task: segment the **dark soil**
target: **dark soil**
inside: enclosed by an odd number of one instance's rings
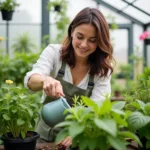
[[[51,143],[37,143],[36,148],[36,150],[65,150],[65,148],[59,147],[53,147],[55,146]],[[128,150],[138,150],[138,148],[137,143],[134,142],[132,143],[128,146]],[[0,150],[4,150],[3,146],[1,144],[0,146]]]
[[[54,147],[54,145],[50,143],[40,143],[42,144],[38,143],[37,142],[36,149],[37,150],[66,150],[64,148],[60,147]],[[1,144],[0,146],[0,150],[4,150],[4,148]]]

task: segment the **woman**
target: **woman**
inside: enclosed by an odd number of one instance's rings
[[[80,11],[73,20],[69,26],[68,31],[68,36],[64,41],[62,45],[58,45],[52,44],[48,45],[46,49],[42,53],[36,64],[33,67],[32,71],[28,72],[25,78],[25,85],[33,91],[44,90],[43,99],[43,104],[48,103],[51,99],[58,98],[61,96],[65,97],[70,105],[72,105],[72,97],[75,95],[82,95],[89,96],[93,101],[98,102],[105,99],[105,95],[111,93],[110,81],[113,70],[111,63],[113,50],[110,42],[109,31],[109,27],[102,13],[98,9],[88,7]],[[50,127],[43,122],[42,118],[38,124],[37,130],[40,134],[42,139],[49,141],[53,141],[51,133],[49,135]],[[68,147],[71,145],[71,139],[69,136],[58,144]]]

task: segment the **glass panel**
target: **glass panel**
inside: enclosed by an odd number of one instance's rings
[[[20,5],[20,6],[16,8],[16,10],[13,15],[13,19],[12,22],[27,23],[32,23],[30,22],[37,23],[41,23],[41,2],[43,1],[39,0],[30,0],[30,4],[27,0],[16,0]]]
[[[124,2],[119,0],[104,0],[102,1],[106,2],[111,5],[121,10],[123,8],[128,5]]]
[[[1,50],[6,48],[6,25],[4,24],[5,25],[0,24],[0,37],[4,38],[2,39],[4,40],[0,41],[0,52],[1,54]]]
[[[135,18],[144,23],[148,23],[150,21],[150,17],[149,17],[143,13],[136,9],[131,6],[127,8],[123,11],[126,13],[130,15]]]
[[[39,25],[11,25],[9,29],[9,50],[10,54],[13,52],[12,47],[12,45],[17,37],[24,34],[26,32],[28,33],[30,38],[32,39],[32,43],[34,43],[36,47],[37,48],[33,49],[33,52],[36,52],[40,50],[41,42],[41,26]]]
[[[115,22],[117,23],[121,23],[122,24],[127,23],[125,24],[131,23],[129,19],[128,19],[113,11],[112,10],[101,5],[100,4],[100,8],[99,8],[106,18],[106,19],[110,24],[110,19],[109,21],[108,16],[110,16],[110,15],[114,17],[115,17]]]
[[[150,67],[150,58],[149,60],[150,56],[150,45],[148,46],[147,47],[147,57],[148,63],[147,61],[148,64],[149,69]]]
[[[135,2],[134,5],[140,8],[149,13],[150,13],[150,0],[143,0],[145,1],[141,0],[139,0]]]
[[[117,73],[119,72],[119,68],[121,64],[127,64],[128,62],[128,33],[126,29],[118,29],[114,31],[111,34],[111,39],[115,39],[112,41],[113,45],[114,53],[114,57],[116,62],[115,71]],[[119,41],[121,40],[122,42]]]

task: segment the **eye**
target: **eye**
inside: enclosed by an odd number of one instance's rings
[[[91,43],[95,43],[96,41],[96,39],[91,39],[89,40]]]
[[[80,36],[77,35],[78,40],[79,39],[84,39],[82,38],[84,37]]]

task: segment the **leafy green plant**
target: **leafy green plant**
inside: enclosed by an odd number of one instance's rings
[[[132,72],[132,68],[131,64],[123,64],[125,65],[120,65],[120,78],[122,78],[127,79],[125,80],[131,79],[133,73]]]
[[[140,142],[136,135],[128,130],[128,124],[126,120],[128,116],[128,112],[123,111],[124,105],[125,107],[125,101],[115,102],[112,103],[108,97],[106,97],[106,100],[99,103],[97,103],[93,102],[90,98],[82,96],[80,103],[76,97],[74,100],[75,106],[70,109],[66,110],[67,116],[64,122],[58,124],[56,127],[63,127],[63,128],[59,134],[57,135],[56,142],[60,141],[66,137],[67,136],[71,136],[71,137],[73,141],[73,145],[71,146],[75,147],[78,146],[80,150],[84,150],[86,149],[93,150],[97,149],[103,150],[107,150],[110,148],[114,148],[117,150],[124,150],[128,149],[126,147],[127,143],[125,139],[126,138],[131,138],[135,140],[140,144]]]
[[[146,103],[149,102],[150,102],[150,68],[145,68],[143,73],[138,76],[137,75],[137,79],[135,83],[133,88],[132,89],[132,90],[128,96],[131,96],[132,97],[132,101],[139,100],[140,100]]]
[[[38,59],[39,53],[15,53],[15,55],[14,56],[10,58],[10,56],[6,55],[0,55],[0,61],[1,59],[0,64],[0,86],[5,80],[9,79],[13,80],[16,84],[23,84],[23,80],[26,73],[26,72],[30,71],[33,65],[36,61]]]
[[[69,25],[69,17],[67,15],[67,0],[56,0],[54,1],[49,1],[47,5],[47,9],[52,13],[55,13],[55,22],[57,30],[57,35],[55,41],[54,39],[54,43],[57,42],[55,43],[61,42],[66,34],[68,23]],[[56,5],[58,8],[58,6],[60,7],[59,11],[56,11]]]
[[[112,91],[114,95],[114,96],[118,97],[122,95],[123,90],[123,86],[122,88],[121,84],[117,83],[114,83],[112,86]]]
[[[28,131],[34,130],[38,116],[39,118],[38,112],[41,106],[40,100],[35,98],[35,96],[30,94],[25,88],[19,86],[15,86],[11,80],[6,80],[6,84],[3,85],[0,90],[0,96],[1,94],[0,101],[0,127],[0,134],[7,136],[8,131],[9,132],[12,134],[13,138],[25,138],[26,136],[27,131]]]
[[[110,21],[110,29],[113,31],[119,28],[118,27],[118,26],[116,22],[116,17],[111,14],[110,14],[106,16],[106,18],[108,21],[109,23]]]
[[[20,52],[20,53],[24,52],[24,53],[28,52],[32,52],[33,49],[36,49],[36,46],[33,42],[33,41],[29,35],[29,34],[30,33],[26,32],[22,34],[17,36],[14,40],[14,42],[12,46],[12,48],[13,48],[15,52]]]
[[[144,146],[140,148],[143,150],[147,150],[146,149],[150,148],[150,110],[150,68],[145,68],[143,73],[137,77],[137,79],[133,89],[131,93],[127,94],[125,97],[126,102],[127,102],[126,106],[126,110],[130,110],[132,112],[128,119],[128,122],[131,129],[135,132],[137,132],[137,133],[140,138],[143,145]]]
[[[14,11],[17,6],[18,8],[19,4],[14,0],[3,0],[5,1],[0,0],[0,10],[10,11]]]
[[[143,147],[141,147],[141,150],[145,150],[149,148],[150,148],[150,129],[149,131],[150,127],[150,102],[148,103],[144,103],[144,102],[140,100],[136,100],[131,102],[126,106],[131,109],[132,109],[133,112],[131,114],[128,119],[129,126],[132,130],[133,132],[137,133],[137,134],[139,137],[142,143]]]

